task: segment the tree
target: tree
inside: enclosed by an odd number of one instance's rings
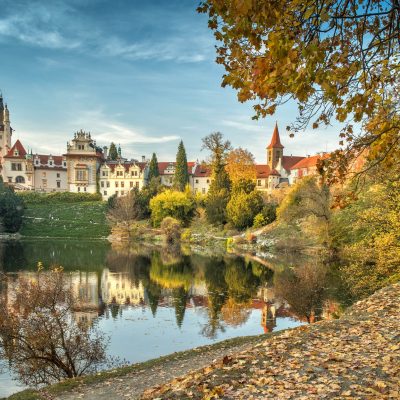
[[[252,226],[255,217],[263,208],[264,203],[261,194],[255,190],[255,184],[251,181],[240,181],[233,186],[232,195],[227,205],[227,217],[229,222],[238,229],[244,229]]]
[[[109,203],[108,213],[108,217],[114,222],[121,223],[128,223],[134,220],[139,220],[143,218],[146,212],[143,206],[143,202],[141,198],[141,194],[137,188],[133,188],[127,195],[120,197],[116,197],[111,201]]]
[[[98,368],[108,360],[105,351],[107,341],[103,334],[94,326],[89,328],[78,324],[74,318],[73,313],[79,306],[78,300],[73,293],[61,268],[57,268],[49,272],[38,271],[34,279],[26,278],[20,278],[13,292],[13,301],[0,296],[0,336],[1,340],[0,357],[9,359],[11,368],[25,385],[41,385],[96,372]]]
[[[152,198],[150,201],[151,216],[154,226],[160,226],[162,220],[166,217],[172,217],[179,220],[184,224],[189,223],[195,212],[195,202],[192,195],[189,191],[182,192],[170,190],[166,190]]]
[[[183,142],[182,140],[179,144],[176,158],[176,162],[174,180],[174,187],[180,191],[184,191],[186,187],[189,182],[189,177],[186,152]]]
[[[155,178],[159,176],[160,175],[158,166],[158,162],[157,157],[155,153],[153,153],[152,156],[149,166],[149,170],[148,179],[150,182],[152,178]]]
[[[116,145],[115,146],[114,142],[111,142],[108,154],[108,159],[113,160],[115,160],[114,161],[118,159],[119,155],[118,156],[118,151]]]
[[[14,192],[11,188],[7,187],[2,183],[0,183],[0,218],[3,228],[5,232],[13,233],[18,232],[22,225],[23,219],[22,219],[24,212],[24,203],[22,199],[14,193]]]
[[[237,149],[235,149],[229,152],[226,162],[227,162],[226,169],[231,180],[233,184],[241,180],[256,180],[256,169],[255,165],[254,156],[247,150],[240,147]]]
[[[231,183],[228,175],[225,169],[225,165],[227,153],[232,149],[229,141],[223,141],[223,135],[219,132],[214,132],[203,139],[203,149],[208,149],[211,153],[212,178],[206,202],[206,209],[207,219],[214,224],[221,224],[225,223],[227,219],[226,214],[226,207],[229,201]]]
[[[258,100],[255,106],[256,118],[272,115],[277,107],[291,99],[297,103],[299,111],[297,118],[289,128],[296,133],[312,123],[313,128],[331,124],[333,118],[345,125],[340,134],[344,150],[335,152],[328,163],[331,180],[344,179],[355,157],[365,154],[370,161],[367,165],[382,162],[389,169],[400,160],[400,112],[400,86],[398,61],[400,44],[399,1],[374,0],[370,1],[296,0],[259,1],[203,0],[197,10],[209,16],[209,26],[213,31],[218,42],[216,62],[225,66],[226,73],[223,78],[222,86],[230,86],[238,91],[238,100],[242,102]]]
[[[181,233],[181,223],[177,220],[174,218],[168,216],[163,219],[161,223],[161,228],[166,238],[167,243],[175,243],[180,241]]]

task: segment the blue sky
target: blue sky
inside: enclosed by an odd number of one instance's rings
[[[149,0],[145,1],[127,0],[0,0],[0,88],[9,106],[14,135],[35,152],[58,154],[65,152],[67,142],[80,128],[90,131],[99,145],[108,145],[112,141],[121,144],[124,156],[136,158],[156,152],[160,160],[174,160],[179,140],[183,139],[190,160],[203,159],[207,156],[201,150],[201,138],[214,131],[220,131],[236,146],[248,148],[260,163],[265,161],[265,149],[277,119],[286,154],[304,155],[336,148],[338,128],[333,127],[316,131],[308,130],[291,140],[284,129],[296,116],[296,107],[292,104],[286,105],[273,116],[261,121],[252,121],[252,105],[239,103],[233,90],[220,87],[223,68],[215,63],[215,41],[207,26],[207,17],[196,13],[197,0]]]

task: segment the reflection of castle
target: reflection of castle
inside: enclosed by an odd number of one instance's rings
[[[101,283],[101,292],[103,301],[108,304],[112,303],[121,305],[126,304],[135,305],[144,304],[145,298],[145,291],[142,282],[139,282],[138,286],[136,286],[127,273],[116,273],[112,272],[108,269],[104,269],[102,274]]]

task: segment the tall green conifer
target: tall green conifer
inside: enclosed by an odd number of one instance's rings
[[[148,177],[149,181],[153,178],[157,177],[160,175],[158,165],[158,161],[155,153],[153,153],[149,166],[149,175]]]
[[[118,151],[116,146],[114,142],[111,142],[109,150],[108,157],[111,160],[117,160],[118,158]]]
[[[181,141],[178,147],[178,150],[176,158],[176,164],[174,180],[174,185],[176,189],[180,191],[184,191],[186,186],[189,182],[189,176],[188,169],[186,152],[184,146],[183,141]]]

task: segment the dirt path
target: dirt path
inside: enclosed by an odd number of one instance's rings
[[[350,308],[342,319],[331,321],[327,321],[286,331],[255,345],[247,351],[235,354],[231,359],[220,360],[206,367],[146,392],[142,399],[305,399],[400,399],[400,283],[381,290]]]
[[[135,371],[119,377],[115,377],[93,384],[82,384],[71,391],[56,395],[46,394],[44,398],[62,400],[73,400],[77,399],[94,400],[109,400],[132,399],[138,399],[145,390],[168,382],[177,377],[184,376],[191,371],[207,366],[217,359],[245,350],[261,340],[261,338],[251,340],[248,343],[235,345],[228,344],[219,346],[208,346],[187,352],[177,353],[175,357],[171,356],[167,361],[161,361],[157,362],[151,367],[144,367]]]

